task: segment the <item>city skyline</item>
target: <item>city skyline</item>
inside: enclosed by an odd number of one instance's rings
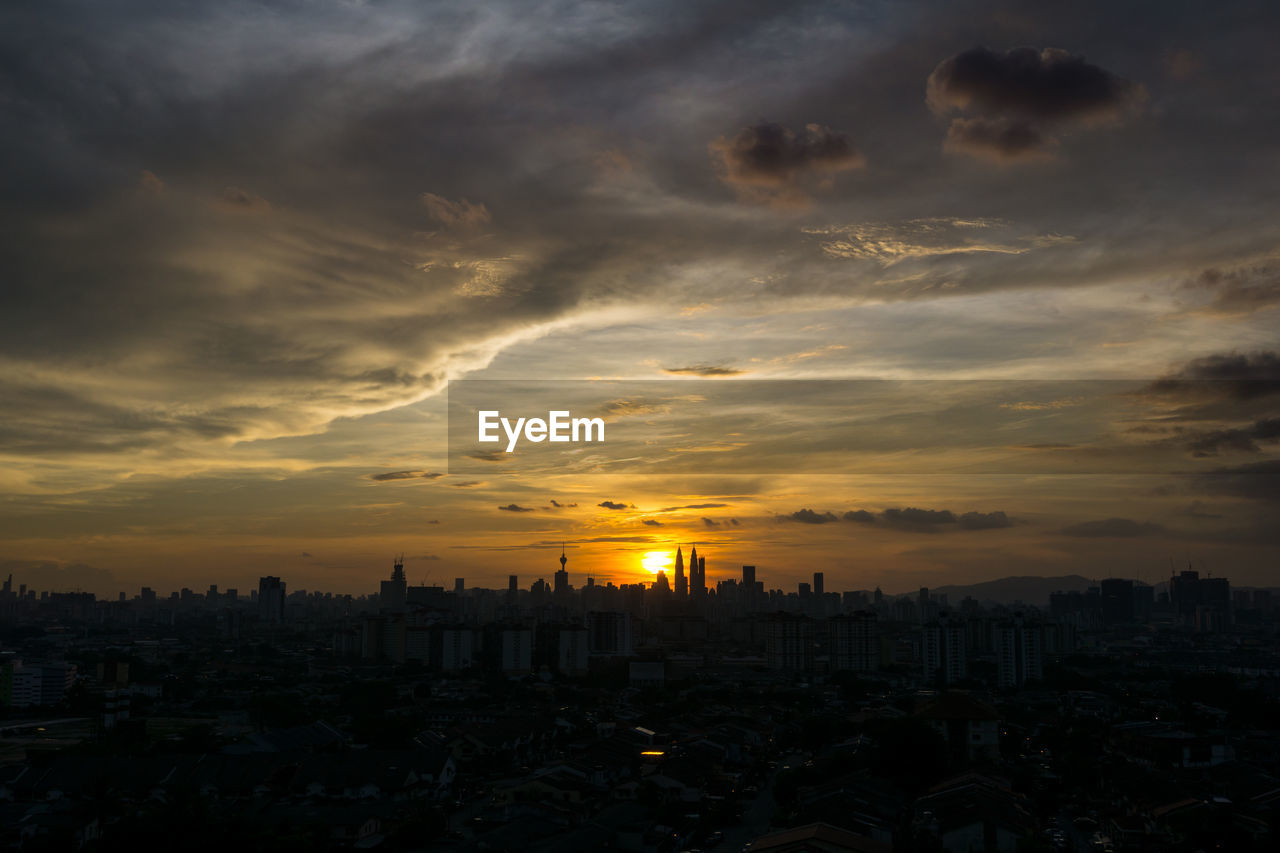
[[[771,577],[766,567],[750,564],[706,573],[706,552],[698,556],[695,543],[690,543],[690,572],[685,574],[681,544],[674,554],[652,550],[645,554],[645,574],[617,577],[576,567],[570,572],[567,555],[562,546],[558,569],[554,571],[506,574],[503,583],[489,586],[464,576],[436,577],[426,573],[416,580],[407,573],[405,554],[394,556],[392,581],[405,589],[447,591],[458,594],[478,591],[530,593],[542,589],[549,595],[563,584],[565,593],[580,594],[585,590],[641,588],[679,602],[718,594],[716,590],[753,588],[768,596],[821,598],[826,591],[836,596],[871,593],[889,598],[909,598],[928,593],[929,587],[895,588],[842,586],[843,580],[835,575],[828,590],[825,570],[818,568],[807,576],[786,573]],[[211,596],[220,601],[257,601],[263,582],[285,588],[289,578],[278,575],[259,577],[257,586],[247,576],[227,583],[223,577],[173,589],[143,585],[133,594],[122,588],[85,589],[41,586],[39,572],[23,576],[9,572],[3,583],[3,594],[46,601],[51,594],[90,594],[104,602],[123,601],[203,600]],[[1082,582],[1096,586],[1119,580],[1121,576],[1092,577],[1074,574],[1067,576],[1024,575],[999,577],[971,583],[951,584],[933,591],[947,600],[947,590],[998,587],[1002,584],[1031,585],[1047,590],[1054,582],[1067,581],[1070,588]],[[1170,594],[1179,576],[1193,575],[1214,578],[1213,572],[1189,563],[1181,567],[1170,564],[1167,575],[1158,578],[1126,577],[1125,582]],[[332,590],[295,585],[291,591],[305,595],[338,596],[359,600],[386,595],[386,575],[370,579],[366,588]],[[1245,584],[1237,588],[1275,590],[1280,588],[1268,585],[1256,587]],[[1011,601],[1005,593],[988,600]],[[1040,606],[1045,602],[1030,600],[1026,604]],[[693,558],[698,558],[698,570],[693,570]]]

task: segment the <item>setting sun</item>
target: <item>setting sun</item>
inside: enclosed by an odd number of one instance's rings
[[[666,551],[650,551],[645,553],[642,559],[642,566],[648,571],[656,575],[658,572],[667,570],[671,566],[673,561],[670,553]]]

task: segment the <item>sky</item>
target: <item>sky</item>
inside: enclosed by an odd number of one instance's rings
[[[282,574],[290,588],[371,593],[401,552],[411,582],[504,586],[507,574],[550,578],[564,545],[573,582],[644,580],[643,555],[697,543],[712,582],[752,562],[767,585],[789,588],[821,569],[830,588],[905,590],[1019,574],[1160,577],[1187,564],[1249,586],[1275,584],[1278,519],[1280,73],[1272,43],[1280,11],[1245,2],[1199,7],[1163,3],[351,2],[17,2],[0,10],[0,572],[40,589],[251,588],[260,574]],[[1050,471],[976,462],[966,473],[926,471],[908,451],[874,466],[815,466],[802,445],[787,459],[708,469],[451,471],[444,389],[462,379],[680,382],[694,396],[725,383],[763,379],[749,444],[769,439],[774,398],[800,379],[929,380],[968,390],[967,380],[1124,380],[1138,409],[1101,426],[1102,442],[1123,439],[1125,464]],[[902,425],[903,446],[935,444],[944,422]],[[711,415],[692,427],[701,442],[717,434]]]

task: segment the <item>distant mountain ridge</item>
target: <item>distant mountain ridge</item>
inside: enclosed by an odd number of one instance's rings
[[[1085,591],[1088,587],[1096,585],[1099,581],[1078,575],[1052,577],[1026,576],[1012,576],[969,585],[952,585],[929,589],[931,597],[946,593],[950,606],[957,606],[967,595],[979,601],[993,601],[1006,604],[1018,601],[1031,605],[1046,606],[1051,593],[1058,591]]]

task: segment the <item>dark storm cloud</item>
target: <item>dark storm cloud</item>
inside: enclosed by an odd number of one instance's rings
[[[957,110],[971,115],[953,119],[944,144],[947,149],[1001,161],[1042,158],[1050,154],[1059,142],[1045,129],[1072,124],[1088,124],[1119,117],[1145,97],[1145,88],[1086,61],[1083,57],[1055,48],[1036,49],[1024,47],[1001,52],[979,47],[955,55],[939,64],[926,81],[926,100],[938,115]]]
[[[1176,372],[1153,382],[1147,389],[1148,393],[1192,400],[1248,400],[1280,393],[1280,356],[1275,351],[1264,350],[1246,353],[1217,354],[1195,359]]]
[[[781,516],[782,519],[809,524],[823,524],[837,520],[837,518],[832,512],[817,512],[807,508],[803,508],[787,516]]]
[[[1185,285],[1187,290],[1208,292],[1213,300],[1204,308],[1206,312],[1230,315],[1248,314],[1273,307],[1280,303],[1280,268],[1270,264],[1264,264],[1247,267],[1222,269],[1214,268],[1206,270]]]
[[[521,506],[514,503],[502,506],[499,506],[498,509],[504,511],[520,513],[533,512],[534,508]]]
[[[1060,532],[1069,536],[1085,538],[1131,538],[1165,534],[1167,530],[1161,525],[1149,522],[1140,522],[1127,518],[1113,517],[1108,519],[1084,522],[1063,528]]]
[[[611,510],[622,510],[630,508],[632,506],[625,503],[617,502],[610,500],[605,500],[596,505],[600,507]]]
[[[1216,430],[1199,433],[1185,440],[1186,447],[1193,456],[1200,457],[1216,456],[1223,452],[1232,451],[1250,453],[1261,453],[1259,442],[1272,443],[1280,440],[1280,419],[1272,418],[1258,421],[1248,427]]]
[[[958,514],[949,510],[937,510],[909,507],[905,508],[888,508],[877,514],[866,510],[853,510],[845,512],[841,518],[847,521],[865,525],[880,525],[902,531],[917,532],[935,532],[951,528],[968,531],[994,530],[1013,526],[1014,522],[1004,511],[983,512],[971,511]]]
[[[692,365],[687,367],[669,368],[662,368],[662,372],[674,375],[690,375],[708,377],[717,377],[741,375],[746,372],[736,368],[710,365]]]
[[[1002,511],[983,513],[970,511],[962,514],[957,518],[958,527],[965,530],[982,530],[1006,528],[1013,526],[1013,521]]]
[[[417,470],[389,472],[369,475],[369,478],[375,481],[392,481],[414,479],[424,479],[433,480],[446,476],[442,473]]]
[[[927,83],[927,101],[934,110],[944,112],[951,109],[1050,121],[1069,120],[1092,120],[1115,117],[1143,96],[1142,87],[1062,49],[1021,47],[1001,52],[978,46],[941,62],[929,76]]]
[[[662,526],[661,522],[653,519],[644,519],[641,523],[647,526],[658,527]]]
[[[1131,396],[1150,407],[1149,415],[1128,429],[1132,434],[1152,436],[1152,445],[1183,448],[1194,457],[1214,456],[1226,452],[1259,453],[1262,445],[1276,441],[1280,414],[1280,357],[1273,351],[1263,350],[1256,352],[1216,354],[1199,358],[1135,391]]]
[[[883,510],[880,514],[880,520],[889,526],[907,529],[926,529],[941,525],[947,525],[956,523],[956,517],[954,513],[948,510],[934,510],[909,507],[901,509],[892,508]]]
[[[705,527],[710,528],[715,528],[720,526],[719,522],[713,519],[707,517],[703,517],[702,521]]]
[[[1245,465],[1222,468],[1196,477],[1197,487],[1208,493],[1241,498],[1266,503],[1280,503],[1280,460],[1266,460]]]
[[[724,182],[752,196],[769,201],[802,201],[810,186],[827,184],[836,174],[863,167],[865,159],[847,135],[818,124],[810,123],[797,132],[773,122],[763,122],[742,129],[731,138],[720,137],[709,146]]]
[[[1056,141],[1045,136],[1033,123],[1020,119],[979,117],[970,119],[960,118],[954,119],[948,129],[945,143],[946,149],[1002,161],[1043,158],[1056,146]]]

